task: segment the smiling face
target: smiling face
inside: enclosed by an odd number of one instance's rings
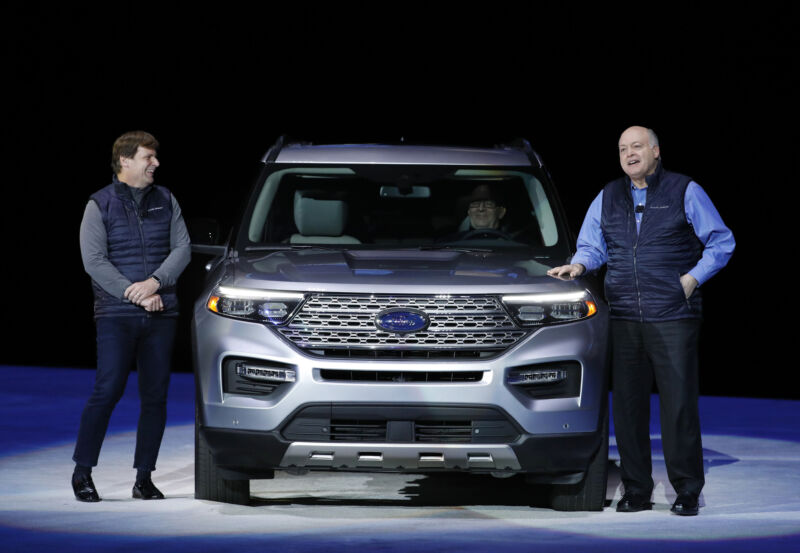
[[[471,202],[468,209],[468,213],[470,220],[471,227],[475,229],[495,229],[499,227],[500,221],[505,214],[506,210],[504,206],[498,205],[494,200],[479,200]]]
[[[632,180],[637,187],[646,187],[645,177],[655,172],[660,155],[659,145],[651,145],[648,130],[643,127],[631,127],[623,132],[619,140],[618,149],[620,162],[622,169]]]
[[[135,188],[144,188],[154,182],[154,173],[156,169],[160,164],[156,156],[156,151],[145,147],[139,146],[133,158],[124,157],[120,157],[120,162],[121,170],[118,176],[119,180]]]

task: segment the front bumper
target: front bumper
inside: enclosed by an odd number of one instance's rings
[[[220,317],[197,305],[193,327],[196,380],[198,392],[200,428],[219,467],[231,475],[256,478],[274,469],[303,469],[425,472],[444,470],[535,473],[545,475],[547,481],[566,482],[583,472],[602,441],[600,424],[607,405],[606,313],[582,321],[539,329],[500,355],[484,360],[424,360],[418,361],[335,359],[308,356],[263,325]],[[334,406],[379,407],[378,412],[447,406],[452,409],[481,407],[501,412],[516,431],[513,439],[466,443],[419,443],[395,436],[377,441],[324,440],[314,436],[288,436],[286,430],[296,413],[324,401]],[[525,366],[562,361],[578,362],[580,369],[580,386],[575,396],[535,399],[508,382],[509,371]],[[261,397],[225,392],[222,366],[227,359],[239,357],[292,368],[297,380],[280,386],[274,393]],[[483,376],[471,382],[344,382],[325,379],[325,371],[478,372]],[[389,421],[408,420],[403,416],[389,417]]]
[[[579,478],[587,468],[589,461],[600,446],[603,439],[599,432],[544,437],[525,435],[512,444],[419,444],[397,443],[294,442],[285,439],[277,432],[263,432],[201,427],[200,431],[207,442],[217,464],[230,479],[269,477],[272,469],[290,470],[294,469],[399,472],[467,471],[472,472],[515,472],[536,474],[542,482],[567,483]]]

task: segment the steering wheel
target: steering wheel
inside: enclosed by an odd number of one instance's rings
[[[506,240],[513,241],[514,239],[507,233],[497,229],[489,228],[482,229],[474,229],[469,231],[460,237],[459,240],[467,240],[477,238],[500,238]]]

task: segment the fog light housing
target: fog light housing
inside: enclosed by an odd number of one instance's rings
[[[527,369],[511,371],[508,376],[507,383],[514,385],[538,385],[555,384],[566,380],[567,376],[567,371],[562,369],[553,369],[545,368],[543,369]]]
[[[291,387],[297,380],[297,368],[291,365],[266,360],[229,357],[222,361],[223,393],[266,397],[283,389]]]
[[[281,369],[273,367],[257,365],[245,362],[237,362],[235,368],[236,374],[245,378],[268,382],[284,383],[285,382],[296,382],[296,373],[294,369]]]
[[[506,374],[506,385],[513,390],[535,399],[546,399],[576,397],[580,395],[582,375],[582,370],[580,362],[573,360],[560,361],[527,365],[510,368]]]

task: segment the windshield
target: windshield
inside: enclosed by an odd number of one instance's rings
[[[246,251],[273,248],[304,248],[312,246],[341,249],[393,249],[400,248],[506,250],[513,249],[536,250],[541,255],[563,259],[570,255],[562,220],[549,196],[553,193],[543,185],[545,177],[531,168],[498,168],[451,166],[409,166],[373,165],[298,166],[274,165],[262,178],[262,183],[255,191],[241,228],[239,246]]]

